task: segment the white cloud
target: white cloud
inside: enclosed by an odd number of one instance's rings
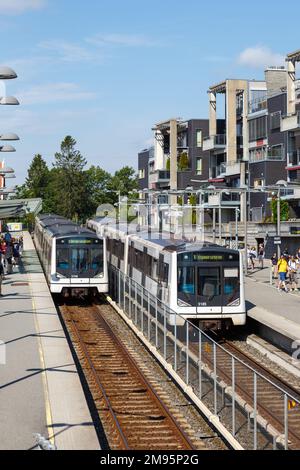
[[[0,8],[1,14],[16,15],[21,14],[29,10],[36,10],[42,8],[47,5],[46,4],[46,0],[0,0]]]
[[[278,53],[274,53],[271,49],[265,46],[256,46],[247,48],[243,51],[241,53],[238,58],[238,63],[246,66],[256,68],[260,68],[270,66],[277,66],[284,65],[285,61],[284,56]]]
[[[28,90],[22,91],[18,93],[20,100],[21,104],[28,105],[33,105],[50,103],[65,102],[72,102],[84,100],[90,100],[95,97],[95,93],[82,91],[76,84],[72,83],[56,83],[52,84],[47,84],[34,87]]]
[[[65,62],[77,62],[92,61],[101,59],[100,54],[90,50],[80,45],[63,41],[55,40],[50,41],[45,41],[39,44],[39,47],[50,52],[57,58]]]
[[[86,42],[90,43],[97,46],[101,46],[110,45],[128,47],[147,47],[158,46],[159,44],[158,42],[148,38],[142,35],[138,35],[122,34],[115,33],[111,34],[97,34],[91,37],[86,39]]]

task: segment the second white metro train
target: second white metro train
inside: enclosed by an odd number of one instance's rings
[[[146,289],[155,297],[165,304],[175,313],[198,324],[201,328],[210,329],[229,328],[246,324],[246,312],[242,255],[239,251],[227,249],[211,243],[197,244],[176,239],[172,240],[163,238],[161,234],[153,234],[149,237],[148,232],[142,232],[127,233],[127,226],[116,225],[101,218],[95,218],[87,222],[88,227],[106,240],[107,254],[107,262],[113,266]],[[174,324],[175,318],[170,315],[169,323]]]

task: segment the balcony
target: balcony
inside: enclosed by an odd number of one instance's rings
[[[300,166],[300,149],[297,150],[292,152],[291,151],[288,155],[288,165],[287,169],[292,169]]]
[[[249,104],[248,111],[249,109],[249,114],[254,113],[256,113],[267,110],[267,98],[265,95],[264,97],[250,101]]]
[[[226,135],[224,134],[220,134],[216,135],[204,138],[203,143],[203,151],[218,149],[224,149],[226,146]]]
[[[208,196],[208,206],[235,207],[239,207],[240,205],[240,194],[236,193],[232,193],[224,191],[220,193],[211,195]]]
[[[163,183],[169,182],[170,178],[170,171],[166,170],[154,170],[150,172],[150,175],[149,180],[150,184]]]
[[[300,198],[300,188],[294,189],[285,188],[281,190],[281,199],[286,200],[299,200]]]
[[[290,115],[282,116],[281,123],[281,132],[290,131],[296,130],[300,128],[300,112],[296,112],[295,114]]]
[[[226,169],[226,176],[230,176],[239,175],[241,171],[241,163],[239,162],[235,162],[231,163],[228,163],[225,165]]]
[[[226,164],[224,163],[221,164],[210,168],[210,179],[216,179],[224,177],[226,173]]]
[[[284,149],[283,145],[274,146],[277,148],[266,149],[268,148],[265,146],[261,148],[253,149],[250,150],[249,155],[249,159],[250,163],[253,163],[263,161],[283,161],[285,158]]]

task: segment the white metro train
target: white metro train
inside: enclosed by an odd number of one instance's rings
[[[54,215],[42,215],[36,218],[34,237],[35,245],[51,292],[55,294],[62,294],[65,296],[85,296],[91,293],[108,293],[108,274],[106,258],[105,240],[102,239],[93,232],[74,223],[62,217]]]
[[[246,324],[246,312],[242,255],[237,251],[227,249],[211,243],[197,244],[175,239],[166,239],[160,234],[155,234],[136,230],[132,233],[128,233],[126,226],[113,224],[100,218],[87,221],[88,227],[106,240],[108,264],[113,266],[146,289],[175,313],[194,322],[204,329],[214,329],[229,328]],[[174,315],[169,315],[169,323],[174,324],[175,320]]]

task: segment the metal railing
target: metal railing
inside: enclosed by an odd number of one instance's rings
[[[288,405],[300,406],[300,402],[286,391],[236,357],[198,328],[188,321],[174,312],[156,296],[111,265],[109,270],[110,276],[111,296],[118,306],[144,337],[155,349],[165,363],[169,365],[178,378],[186,384],[195,396],[244,448],[250,449],[275,448],[279,447],[289,449],[291,435],[290,424],[291,416]],[[281,431],[274,428],[268,424],[268,433],[265,428],[266,420],[261,416],[262,400],[262,393],[267,387],[272,393],[272,400],[276,400],[280,407]],[[247,376],[246,392],[241,390],[240,383],[245,372]]]
[[[217,134],[212,136],[204,137],[204,141],[208,141],[212,139],[213,139],[213,144],[216,146],[226,146],[226,140],[227,142],[226,134]]]
[[[253,113],[265,110],[267,109],[267,98],[266,96],[261,98],[253,100],[249,102],[249,113]]]

